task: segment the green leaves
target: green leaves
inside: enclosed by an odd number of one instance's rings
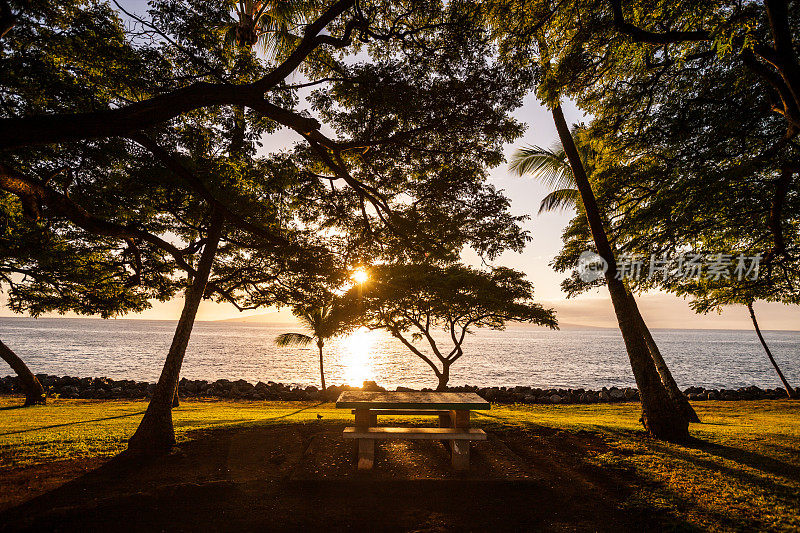
[[[522,273],[508,268],[498,267],[485,271],[456,264],[441,267],[418,264],[388,264],[371,267],[371,280],[365,285],[362,304],[369,324],[390,329],[419,329],[421,324],[427,324],[429,328],[449,331],[451,327],[467,329],[474,327],[489,327],[502,330],[506,321],[522,321],[552,327],[557,326],[553,312],[533,302],[533,287]],[[349,294],[351,301],[357,302],[354,288]]]
[[[97,314],[105,318],[149,308],[151,299],[165,300],[172,296],[179,284],[168,276],[173,268],[158,255],[150,255],[142,249],[118,246],[112,239],[93,236],[60,223],[41,224],[29,221],[22,214],[17,204],[7,195],[3,195],[0,208],[0,278],[6,287],[9,308],[16,312],[37,316],[49,312],[72,312],[88,315]]]
[[[301,346],[307,346],[313,342],[313,338],[307,335],[296,333],[284,333],[275,337],[275,344],[280,347]]]

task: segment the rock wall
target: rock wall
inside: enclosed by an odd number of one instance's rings
[[[179,396],[183,398],[209,398],[294,401],[301,400],[335,400],[343,390],[387,390],[371,382],[365,382],[362,388],[346,386],[330,386],[324,394],[314,386],[300,387],[271,382],[253,384],[243,380],[233,381],[222,379],[211,382],[203,380],[188,380],[184,378],[179,382]],[[498,403],[561,404],[639,401],[638,391],[634,388],[605,387],[600,390],[572,389],[545,389],[520,386],[514,387],[493,387],[461,386],[448,389],[457,392],[476,392],[488,401]],[[84,378],[38,374],[38,378],[50,397],[92,399],[144,399],[152,395],[156,384],[126,380],[115,380],[108,378]],[[767,389],[751,386],[737,389],[705,389],[701,387],[689,387],[684,392],[690,400],[747,400],[788,398],[783,388]],[[0,378],[0,394],[22,393],[15,375]],[[411,391],[416,390],[398,386],[397,391]]]

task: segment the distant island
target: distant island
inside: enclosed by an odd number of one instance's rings
[[[210,321],[216,323],[234,323],[267,324],[289,324],[296,325],[297,321],[291,316],[280,312],[270,312],[261,314]],[[595,326],[571,323],[559,323],[559,328],[564,330],[581,329],[615,329],[602,326]],[[518,326],[539,327],[534,325],[528,325],[524,323],[511,323],[510,326]]]
[[[297,324],[297,321],[290,315],[277,311],[275,312],[263,313],[255,315],[244,316],[212,321],[218,323],[248,323],[271,324]]]

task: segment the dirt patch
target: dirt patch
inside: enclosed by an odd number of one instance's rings
[[[453,472],[446,447],[437,441],[388,441],[377,443],[375,469],[367,473],[355,471],[353,443],[341,438],[342,425],[309,423],[215,431],[195,434],[194,439],[179,446],[171,456],[144,462],[119,458],[106,462],[46,465],[3,475],[0,488],[10,506],[0,516],[0,530],[134,530],[147,528],[166,530],[305,530],[312,527],[334,530],[356,529],[411,531],[522,529],[558,531],[587,530],[641,530],[656,527],[651,519],[621,510],[631,480],[593,466],[590,457],[608,449],[600,437],[588,432],[571,433],[542,428],[490,432],[487,441],[473,444],[470,472]]]
[[[57,488],[72,480],[84,475],[98,468],[107,462],[108,458],[94,458],[88,459],[65,461],[55,461],[50,463],[24,468],[11,468],[2,470],[0,477],[0,511],[7,509]]]

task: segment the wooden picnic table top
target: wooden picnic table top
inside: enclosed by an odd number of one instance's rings
[[[344,391],[340,395],[336,403],[336,408],[365,409],[418,409],[441,410],[490,410],[490,404],[474,392],[378,392]]]

